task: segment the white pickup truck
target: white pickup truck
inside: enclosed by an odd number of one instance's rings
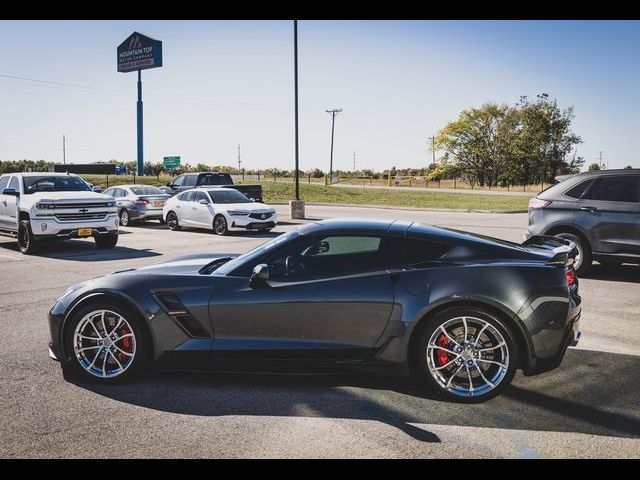
[[[11,173],[0,176],[0,234],[17,237],[19,250],[24,254],[34,253],[41,241],[53,239],[59,240],[77,238],[93,237],[98,248],[111,248],[117,245],[119,222],[115,199],[110,196],[99,193],[80,177],[73,174],[40,172],[42,173]]]

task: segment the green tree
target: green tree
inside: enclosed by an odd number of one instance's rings
[[[598,163],[593,163],[589,165],[588,170],[589,171],[597,171],[601,170],[601,169]]]

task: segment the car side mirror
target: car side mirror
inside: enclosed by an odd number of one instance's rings
[[[169,188],[173,187],[173,184],[171,182],[167,182],[169,183],[166,183],[166,187],[171,187]]]
[[[204,205],[208,205],[209,203],[210,202],[206,199],[201,199],[197,202],[200,204]]]
[[[93,186],[92,189],[92,191],[98,193],[102,193],[102,188],[99,186]]]
[[[250,278],[250,286],[254,288],[264,287],[269,279],[269,266],[266,264],[259,264],[254,267],[252,274]]]
[[[326,241],[322,241],[318,243],[317,253],[324,253],[329,251],[330,249],[330,244]]]
[[[17,189],[9,188],[5,188],[2,192],[3,195],[13,196],[15,197],[19,197],[20,195],[19,191],[15,190]]]

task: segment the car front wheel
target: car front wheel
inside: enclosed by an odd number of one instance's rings
[[[466,403],[477,403],[485,401],[499,394],[512,380],[517,367],[517,353],[516,344],[509,330],[499,319],[485,311],[473,308],[453,308],[438,313],[421,331],[417,346],[417,353],[419,362],[418,377],[439,394],[450,400]]]
[[[146,340],[138,317],[129,309],[107,303],[101,303],[86,307],[77,312],[66,329],[65,348],[71,358],[63,367],[67,372],[88,380],[101,383],[114,383],[138,373],[143,367],[146,352]]]
[[[217,215],[214,219],[213,224],[213,228],[214,232],[218,235],[226,235],[228,232],[228,225],[226,219],[223,215]]]

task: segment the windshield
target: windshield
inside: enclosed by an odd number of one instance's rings
[[[210,190],[208,193],[214,203],[219,204],[254,203],[246,197],[246,196],[236,190],[227,189],[214,190],[216,191]]]
[[[38,192],[58,192],[81,191],[92,191],[91,187],[82,179],[76,176],[64,175],[66,176],[27,176],[23,178],[25,194],[30,194]]]
[[[131,187],[131,191],[136,195],[165,195],[165,193],[159,189],[155,187],[151,186],[146,186],[144,187]]]
[[[297,230],[294,230],[289,232],[282,234],[235,258],[217,268],[214,273],[217,275],[225,275],[234,270],[238,267],[246,262],[250,262],[264,253],[283,242],[285,242],[297,237],[300,235]]]

